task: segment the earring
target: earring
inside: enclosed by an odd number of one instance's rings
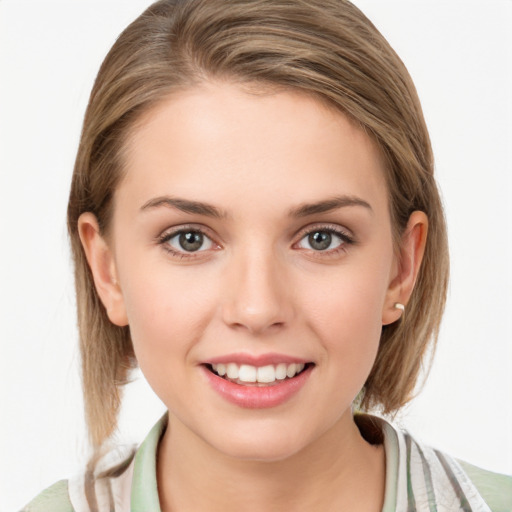
[[[402,311],[402,313],[405,313],[405,306],[401,303],[398,302],[394,304],[394,308]]]

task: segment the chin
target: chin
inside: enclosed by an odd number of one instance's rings
[[[238,441],[240,442],[229,441],[229,446],[226,446],[222,451],[229,457],[243,461],[266,462],[270,463],[282,461],[288,459],[301,451],[304,446],[299,446],[288,439],[275,439],[269,440],[266,438],[260,438],[251,442]]]
[[[205,439],[213,448],[229,457],[243,461],[266,462],[276,462],[288,459],[305,449],[316,437],[301,429],[292,429],[288,426],[272,424],[270,424],[266,424],[237,429],[223,432],[217,439],[213,439],[210,432],[209,439]]]

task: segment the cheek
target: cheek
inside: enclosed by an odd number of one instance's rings
[[[158,361],[167,355],[171,356],[166,361],[177,361],[176,355],[179,354],[182,361],[200,337],[215,311],[215,292],[206,280],[197,275],[197,269],[186,272],[173,272],[172,267],[164,262],[139,268],[134,266],[124,282],[123,293],[130,330],[136,355],[143,371],[145,362]]]
[[[322,342],[330,359],[337,359],[346,367],[350,368],[347,362],[353,363],[353,368],[363,368],[363,373],[370,370],[378,349],[382,327],[382,311],[387,289],[388,266],[379,264],[375,266],[363,264],[339,269],[336,274],[331,274],[323,283],[317,282],[315,286],[309,283],[308,292],[302,294],[304,300],[302,309],[306,312],[308,323]]]

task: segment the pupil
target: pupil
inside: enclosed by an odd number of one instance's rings
[[[190,252],[196,251],[202,247],[203,241],[203,234],[196,232],[188,232],[186,233],[181,233],[179,237],[179,243],[182,248],[186,251],[192,251]]]
[[[320,251],[325,250],[331,245],[332,237],[330,233],[323,231],[319,231],[321,232],[316,232],[309,235],[309,242],[312,248]]]

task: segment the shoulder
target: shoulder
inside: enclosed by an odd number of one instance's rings
[[[73,512],[73,508],[69,497],[67,480],[61,480],[43,491],[21,510],[21,512]]]
[[[384,444],[386,451],[386,467],[387,471],[385,511],[408,510],[470,510],[482,512],[512,512],[512,477],[487,471],[462,461],[458,461],[449,455],[415,440],[408,432],[394,426],[381,418],[373,419],[380,428],[384,436]]]
[[[478,490],[481,495],[493,512],[508,512],[512,510],[512,476],[500,474],[485,470],[463,461],[458,461],[465,472]]]
[[[153,511],[160,510],[156,477],[156,459],[158,442],[167,425],[167,415],[164,415],[153,428],[144,441],[138,448],[132,445],[118,446],[105,452],[102,456],[94,459],[94,463],[90,462],[85,470],[69,480],[61,480],[42,492],[19,512],[65,512],[84,511],[107,512],[114,510],[128,511],[133,509]]]
[[[43,491],[19,512],[74,512],[75,510],[97,512],[109,512],[115,510],[130,510],[130,494],[134,455],[135,451],[127,447],[123,449],[119,448],[110,451],[95,463],[93,470],[87,469],[68,480],[61,480]]]

